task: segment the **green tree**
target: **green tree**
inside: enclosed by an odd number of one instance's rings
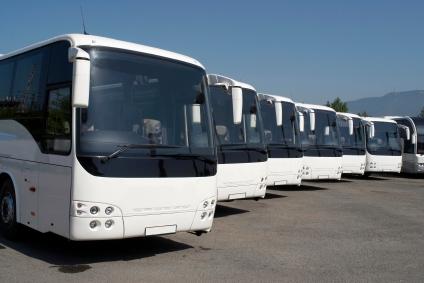
[[[368,117],[369,116],[367,112],[365,111],[361,112],[357,113],[359,114],[356,114],[362,117]]]
[[[419,117],[424,118],[424,108],[423,106],[419,114]]]
[[[327,101],[326,106],[333,108],[335,111],[340,112],[348,112],[348,108],[347,103],[342,101],[339,97],[336,98],[332,101],[334,102],[329,103],[331,102]]]

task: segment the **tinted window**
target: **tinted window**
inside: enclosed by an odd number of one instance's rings
[[[73,64],[68,61],[68,50],[70,46],[69,42],[58,42],[53,45],[50,51],[49,73],[48,78],[48,84],[52,84],[67,83],[71,81],[72,79]]]
[[[342,147],[346,149],[351,148],[356,148],[365,149],[365,130],[363,125],[361,119],[357,118],[352,118],[353,122],[353,133],[354,134],[350,135],[349,130],[349,124],[348,119],[344,118],[344,116],[338,116],[337,121],[339,129],[340,135],[340,139]]]
[[[260,105],[261,103],[261,111],[263,120],[265,140],[266,144],[276,144],[290,146],[299,145],[296,123],[296,116],[295,107],[293,103],[281,102],[282,106],[282,125],[277,127],[276,117],[275,102],[267,99],[262,99]]]
[[[89,50],[91,58],[91,80],[90,103],[88,108],[81,111],[79,141],[78,149],[81,154],[88,155],[108,155],[116,151],[121,145],[130,144],[137,144],[139,148],[123,152],[121,156],[131,156],[135,154],[141,156],[163,154],[161,155],[182,154],[206,154],[210,155],[214,152],[209,111],[208,107],[206,78],[204,70],[193,66],[177,62],[114,49],[96,48]]]
[[[411,140],[407,140],[406,138],[402,138],[401,141],[403,144],[403,150],[405,153],[409,153],[414,154],[415,152],[415,145],[411,143]],[[398,124],[406,126],[409,128],[411,135],[412,136],[414,132],[413,126],[411,122],[409,120],[405,119],[398,119],[400,120],[396,120]]]
[[[51,153],[66,154],[70,152],[71,146],[71,93],[70,86],[49,91],[48,98],[47,118],[46,125],[46,132],[43,140],[45,151]]]
[[[10,94],[13,76],[13,70],[14,62],[11,60],[6,60],[4,61],[0,61],[0,103],[7,101],[10,97]]]
[[[399,134],[398,127],[396,123],[384,122],[373,122],[375,129],[375,134],[373,138],[367,138],[367,148],[368,152],[374,155],[401,155],[401,147]],[[369,127],[367,127],[367,131],[369,131]]]
[[[413,120],[415,124],[417,131],[417,153],[420,154],[424,154],[424,118],[415,118],[414,116]]]

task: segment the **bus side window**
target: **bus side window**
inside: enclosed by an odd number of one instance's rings
[[[47,121],[46,122],[45,149],[48,153],[63,154],[69,154],[71,147],[71,94],[70,87],[64,87],[62,88],[54,89],[49,91],[48,96]]]

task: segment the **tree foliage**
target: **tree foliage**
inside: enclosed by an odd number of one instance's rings
[[[342,101],[339,97],[336,98],[332,101],[334,102],[329,103],[331,102],[327,101],[326,106],[333,108],[335,111],[340,112],[348,112],[348,108],[347,103]]]
[[[419,117],[424,118],[424,106],[423,106],[419,114]]]

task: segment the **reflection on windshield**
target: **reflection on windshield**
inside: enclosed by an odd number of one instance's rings
[[[299,141],[298,132],[296,120],[296,111],[295,107],[293,103],[286,102],[282,102],[282,122],[283,122],[281,126],[277,126],[275,106],[274,101],[264,99],[260,101],[261,108],[261,112],[263,120],[265,141],[268,144],[290,146],[299,146]]]
[[[226,89],[220,86],[210,86],[211,94],[211,100],[218,144],[222,146],[261,146],[263,141],[262,136],[262,120],[259,109],[258,100],[255,92],[247,89],[243,89],[243,111],[242,122],[239,124],[233,124],[233,114],[232,97],[226,90]]]
[[[311,132],[310,125],[310,112],[304,109],[302,112],[304,113],[305,128],[302,134],[302,146],[306,147],[310,146],[315,147],[340,147],[339,134],[336,119],[336,113],[332,111],[314,109],[315,115],[315,130]]]
[[[213,152],[213,147],[210,118],[207,100],[208,96],[204,71],[196,67],[168,60],[110,49],[95,48],[90,50],[91,62],[91,86],[89,107],[80,111],[80,124],[79,151],[85,154],[106,155],[116,151],[121,146],[129,144],[138,145],[154,145],[148,148],[138,147],[127,152],[148,153],[157,144],[157,150],[163,153],[202,153],[209,154]]]
[[[340,137],[340,141],[343,148],[354,148],[365,149],[365,130],[360,118],[353,118],[353,135],[349,135],[349,125],[348,120],[338,116],[337,121],[339,127]]]
[[[414,122],[417,130],[417,153],[420,154],[424,154],[424,118],[414,118]]]
[[[367,140],[367,149],[369,153],[376,155],[401,155],[401,149],[400,136],[399,136],[397,124],[388,122],[373,122],[375,129],[375,134],[373,138],[369,138],[369,133]],[[367,127],[367,132],[369,132],[369,127]]]

